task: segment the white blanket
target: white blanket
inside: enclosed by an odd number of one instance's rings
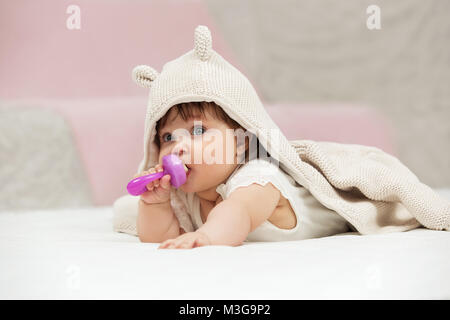
[[[247,243],[239,247],[211,246],[185,250],[167,250],[157,249],[158,244],[140,243],[137,237],[112,231],[113,207],[96,208],[32,211],[19,213],[5,212],[0,214],[0,299],[7,299],[263,299],[450,299],[450,232],[429,230],[420,228],[405,232],[361,236],[355,233],[350,233],[324,238],[289,242]]]

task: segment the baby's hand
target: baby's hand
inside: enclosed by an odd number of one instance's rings
[[[195,231],[197,232],[191,232],[185,233],[181,235],[174,239],[169,239],[161,243],[158,249],[177,249],[175,248],[184,249],[188,249],[203,246],[211,245],[210,240],[207,235],[201,232]]]
[[[140,195],[141,199],[148,204],[161,203],[165,202],[170,200],[170,195],[171,187],[170,178],[171,178],[169,174],[167,174],[162,177],[158,179],[153,180],[146,185],[147,191],[146,191]],[[133,177],[135,178],[153,173],[164,171],[163,170],[162,166],[159,164],[154,167],[155,168],[151,168],[147,171],[144,171],[138,174]]]

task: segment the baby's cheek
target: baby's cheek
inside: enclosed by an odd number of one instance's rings
[[[203,144],[203,155],[204,163],[212,164],[216,163],[217,164],[232,164],[234,159],[235,149],[235,145],[233,140],[227,141],[218,137],[213,141],[208,141]]]
[[[158,157],[158,163],[162,163],[162,158],[167,154],[169,153],[165,152],[163,151],[165,150],[161,149],[159,154]]]
[[[162,159],[163,157],[172,153],[172,149],[171,147],[167,145],[164,145],[160,147],[158,158],[159,163],[162,163]]]
[[[199,140],[193,142],[191,150],[191,162],[198,165],[207,163],[206,162],[205,156],[206,158],[208,157],[207,153],[207,146],[211,143],[207,141],[203,141],[199,139]]]

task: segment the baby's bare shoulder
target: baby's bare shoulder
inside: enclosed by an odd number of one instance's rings
[[[258,226],[272,215],[279,202],[282,193],[271,183],[269,181],[265,186],[255,183],[249,185],[237,188],[232,192],[226,201],[232,201],[244,207],[252,222],[252,230]]]
[[[232,191],[227,200],[240,201],[247,202],[251,204],[255,204],[261,201],[264,202],[267,201],[272,203],[275,199],[279,201],[281,193],[270,181],[264,185],[261,185],[257,183],[253,183],[247,186],[243,186],[239,187]],[[260,201],[254,201],[259,199]]]

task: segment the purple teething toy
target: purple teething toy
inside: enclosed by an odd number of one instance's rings
[[[188,170],[179,158],[173,154],[163,156],[162,161],[163,171],[161,172],[152,173],[147,175],[138,177],[130,181],[127,186],[128,193],[132,195],[137,196],[147,191],[146,185],[150,182],[154,180],[162,177],[167,174],[171,175],[170,183],[176,188],[177,188],[186,182],[186,171]]]

